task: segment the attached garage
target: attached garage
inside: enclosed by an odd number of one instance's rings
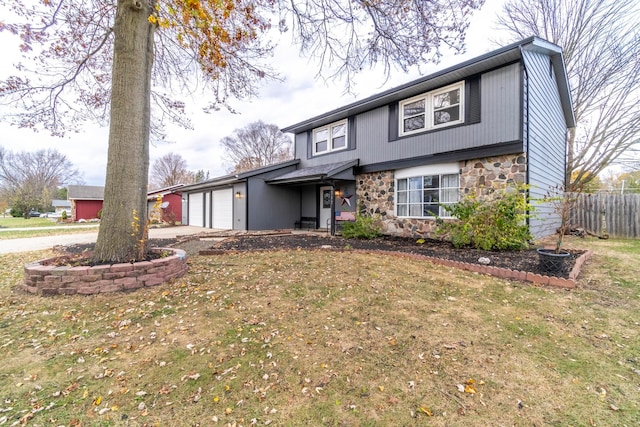
[[[189,225],[198,226],[204,226],[204,193],[200,192],[201,193],[193,193],[188,195],[188,215]]]
[[[296,220],[300,218],[300,206],[299,189],[267,184],[266,181],[282,174],[295,171],[300,160],[294,160],[241,173],[229,175],[188,185],[182,187],[183,223],[194,226],[222,230],[258,230],[291,227]],[[252,199],[250,204],[249,199],[250,194]]]

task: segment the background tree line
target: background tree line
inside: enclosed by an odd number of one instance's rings
[[[51,200],[56,199],[66,199],[66,193],[65,184],[82,184],[81,174],[64,155],[54,149],[40,150],[33,152],[19,152],[15,153],[7,150],[0,146],[0,198],[5,206],[11,208],[13,215],[27,218],[30,211],[48,212],[51,208]]]

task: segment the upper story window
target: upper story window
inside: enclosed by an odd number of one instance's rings
[[[314,129],[313,134],[313,154],[321,154],[339,150],[346,149],[348,145],[347,140],[347,120],[333,123],[320,128]]]
[[[455,84],[402,101],[400,103],[400,135],[408,135],[432,129],[463,123],[464,121],[464,82],[460,82]]]

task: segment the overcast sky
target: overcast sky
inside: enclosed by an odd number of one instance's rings
[[[372,71],[363,72],[356,79],[356,95],[343,95],[344,84],[339,81],[325,83],[315,78],[317,68],[316,64],[298,56],[294,47],[290,48],[281,45],[272,62],[284,77],[284,81],[265,85],[254,99],[242,102],[234,101],[232,105],[239,114],[232,114],[224,110],[210,114],[203,113],[200,105],[187,101],[194,129],[188,130],[170,127],[167,139],[174,142],[152,145],[150,152],[150,165],[158,158],[170,152],[179,153],[186,161],[189,169],[209,171],[210,177],[223,176],[231,165],[223,163],[219,141],[250,122],[261,120],[282,128],[407,82],[420,77],[417,71],[406,74],[400,71],[392,71],[392,78],[383,85],[382,73]],[[54,148],[66,156],[80,172],[86,185],[104,185],[106,169],[108,138],[108,129],[87,122],[83,132],[59,138],[49,136],[46,132],[36,133],[28,129],[19,129],[2,122],[0,116],[0,144],[10,151],[34,151],[44,148]],[[443,58],[440,64],[423,67],[423,73],[428,74],[498,48],[489,41],[496,38],[495,25],[497,15],[504,0],[487,0],[482,9],[473,16],[467,36],[467,52],[462,55],[450,55]],[[7,65],[19,59],[18,42],[4,33],[0,33],[3,59],[0,68],[0,78],[4,79],[13,72]],[[0,17],[6,15],[0,7]]]

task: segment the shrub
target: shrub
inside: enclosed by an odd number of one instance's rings
[[[526,187],[520,186],[497,191],[490,195],[485,196],[467,195],[456,204],[443,207],[456,219],[444,221],[439,219],[436,234],[448,238],[455,247],[471,246],[477,249],[488,250],[514,250],[527,248],[532,238],[526,220],[532,208],[526,197]]]
[[[61,214],[61,218],[63,221],[67,220],[68,216],[66,210],[63,210]]]
[[[373,217],[357,214],[354,222],[345,222],[342,226],[342,236],[347,238],[372,239],[381,236],[380,227]]]

